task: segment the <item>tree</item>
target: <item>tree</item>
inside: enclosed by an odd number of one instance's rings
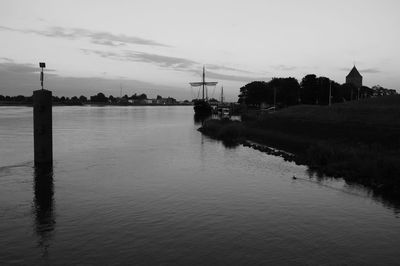
[[[240,88],[240,92],[238,102],[240,103],[244,103],[248,105],[260,105],[267,97],[268,99],[268,94],[270,94],[268,90],[268,85],[266,82],[262,81],[253,81]]]
[[[274,78],[269,82],[259,81],[255,81],[245,85],[244,87],[240,88],[239,103],[244,103],[248,105],[254,105],[258,106],[262,103],[266,103],[272,105],[276,103],[279,105],[284,105],[284,106],[297,104],[298,102],[300,90],[300,86],[298,82],[295,78],[290,77],[288,78]]]
[[[147,95],[143,93],[144,94],[139,95],[138,98],[140,100],[146,100],[147,99]]]
[[[391,89],[387,89],[380,86],[381,85],[376,85],[371,88],[373,93],[373,95],[378,96],[395,95],[397,94],[396,90]]]
[[[309,74],[304,77],[303,78],[300,84],[300,99],[301,103],[306,104],[316,104],[318,101],[318,83],[317,78],[315,74]]]
[[[323,105],[328,105],[329,103],[329,92],[331,84],[330,83],[330,79],[326,77],[318,77],[317,80],[317,95],[318,103],[316,104]]]
[[[103,93],[99,93],[95,96],[91,96],[90,98],[92,102],[107,103],[108,101],[108,99]]]
[[[362,86],[360,90],[360,97],[363,98],[369,98],[373,96],[373,92],[375,92],[370,88],[366,86]]]
[[[220,102],[216,99],[214,98],[212,98],[208,100],[210,101],[208,102],[216,103]]]
[[[296,78],[288,77],[290,78],[274,78],[269,82],[269,86],[270,94],[272,93],[273,97],[268,99],[267,103],[274,104],[274,98],[276,98],[276,103],[280,105],[288,106],[298,104],[300,91],[300,86]]]
[[[19,96],[14,97],[14,101],[19,102],[24,102],[25,100],[25,96],[21,95],[17,95]]]
[[[341,96],[342,96],[344,100],[348,101],[355,100],[357,96],[357,89],[354,84],[349,83],[345,83],[340,86],[340,90]]]
[[[333,81],[326,77],[318,77],[314,74],[307,74],[302,80],[300,86],[300,95],[301,103],[306,104],[314,104],[325,105],[329,104],[329,98],[331,95],[331,103],[342,102],[346,100],[350,100],[350,96],[347,86],[343,87],[339,84]]]
[[[85,96],[81,95],[79,98],[79,101],[82,103],[87,102],[87,98]]]

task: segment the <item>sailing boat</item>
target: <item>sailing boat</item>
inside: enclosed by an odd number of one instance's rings
[[[194,101],[194,109],[195,115],[203,115],[201,116],[211,115],[212,111],[212,108],[208,100],[207,86],[214,86],[219,82],[206,82],[205,79],[205,66],[203,66],[203,70],[202,81],[200,82],[192,82],[189,84],[193,87],[202,87],[202,99],[198,99]]]

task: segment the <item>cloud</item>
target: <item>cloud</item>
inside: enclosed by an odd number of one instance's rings
[[[171,96],[180,99],[191,99],[190,90],[180,89],[166,85],[120,77],[111,78],[103,77],[64,77],[54,73],[49,73],[45,75],[45,88],[49,89],[53,91],[53,95],[64,96],[84,95],[88,96],[93,95],[99,92],[103,92],[107,95],[111,94],[115,96],[119,95],[120,91],[120,85],[122,82],[123,93],[130,95],[137,93],[145,93],[154,98],[158,94],[166,97]],[[11,64],[0,62],[0,94],[13,96],[16,95],[32,95],[32,92],[40,88],[40,84],[38,72],[38,68],[30,64],[16,63]]]
[[[186,70],[191,69],[199,64],[192,60],[176,57],[167,56],[156,54],[129,50],[129,51],[116,52],[110,51],[105,51],[86,49],[80,49],[86,54],[94,54],[99,56],[105,58],[122,61],[141,62],[154,64],[166,68],[171,68],[177,70]]]
[[[249,82],[257,80],[270,80],[270,78],[268,77],[258,77],[248,76],[236,75],[222,74],[210,71],[207,71],[207,77],[210,78],[221,80],[225,80],[241,82]]]
[[[123,89],[123,94],[145,93],[152,97],[158,95],[174,97],[178,99],[190,99],[196,97],[186,84],[187,80],[181,83],[183,87],[166,85],[131,79],[127,77],[108,77],[107,73],[102,73],[102,77],[65,77],[55,73],[47,73],[45,76],[45,88],[52,90],[54,95],[61,96],[66,96],[93,95],[99,92],[103,92],[107,95],[111,94],[115,96],[119,95],[121,82]],[[0,94],[5,95],[32,95],[33,91],[40,88],[39,76],[38,74],[39,68],[32,64],[9,62],[0,62]],[[246,82],[257,80],[265,80],[270,78],[265,77],[263,78],[237,75],[230,75],[207,71],[207,80],[223,81]],[[147,54],[143,60],[160,61],[165,65],[173,67],[177,64],[174,58],[167,57],[167,61],[163,56],[149,56]],[[185,63],[189,64],[187,72],[198,75],[201,71],[201,67],[190,67],[196,62],[188,60],[188,62],[179,57],[178,64]],[[226,89],[226,97],[236,100],[237,92],[232,90]],[[105,56],[115,56],[115,54],[108,52],[103,52]]]
[[[161,55],[149,53],[134,51],[124,51],[120,52],[110,51],[105,51],[86,49],[80,49],[86,54],[94,54],[104,58],[115,60],[147,63],[154,64],[161,67],[166,68],[172,69],[178,71],[186,71],[198,75],[201,70],[201,63],[188,59]],[[266,77],[259,77],[238,75],[232,74],[223,74],[213,71],[209,71],[209,69],[216,70],[226,70],[247,73],[253,73],[251,72],[242,70],[223,66],[215,65],[206,65],[207,70],[206,74],[208,78],[220,79],[225,80],[243,82],[258,80],[270,79]]]
[[[208,70],[209,69],[219,71],[229,71],[245,73],[254,73],[252,72],[236,68],[229,67],[218,65],[211,64],[207,64],[206,66]]]
[[[125,52],[125,55],[128,60],[141,62],[152,63],[156,64],[162,67],[165,67],[177,69],[188,69],[199,63],[188,59],[183,58],[166,56],[162,55],[155,54],[142,52],[132,52],[128,51],[130,52]]]
[[[0,30],[3,30],[28,34],[34,34],[47,37],[55,38],[59,38],[71,40],[87,38],[93,43],[96,44],[108,46],[123,46],[129,44],[143,45],[150,46],[158,46],[169,47],[168,45],[157,42],[153,40],[141,38],[136,36],[130,36],[122,34],[114,34],[109,32],[101,31],[96,31],[79,28],[50,27],[45,30],[23,29],[18,29],[2,26],[0,26]]]
[[[36,66],[32,64],[24,64],[16,63],[10,59],[6,58],[1,58],[4,59],[5,59],[6,62],[0,63],[0,71],[8,72],[12,72],[21,74],[28,73],[36,73],[40,72],[40,70],[39,66]],[[46,68],[45,72],[53,72],[56,70],[52,69],[48,69]]]
[[[382,71],[377,68],[367,68],[363,69],[359,69],[359,71],[361,74],[364,73],[368,73],[372,74],[379,73]],[[339,68],[339,70],[344,71],[350,72],[351,70],[351,68]]]
[[[369,73],[373,74],[376,73],[380,73],[381,71],[379,69],[375,68],[368,68],[364,69],[360,69],[360,73]]]
[[[15,62],[11,59],[6,57],[0,57],[1,62],[2,61],[9,62]]]
[[[124,61],[139,62],[148,63],[156,65],[160,67],[172,69],[178,71],[186,71],[197,74],[201,71],[201,65],[200,63],[186,58],[174,57],[150,53],[135,51],[124,51],[120,52],[110,51],[105,51],[86,49],[80,49],[86,54],[94,54],[104,58],[115,60]],[[209,69],[214,70],[237,72],[252,74],[256,74],[255,73],[235,68],[234,68],[212,64],[206,65],[207,71],[207,76],[210,77],[234,81],[243,81],[254,80],[258,78],[248,76],[229,74],[221,74],[213,71],[209,71]]]
[[[281,64],[280,65],[276,65],[272,66],[273,69],[283,71],[291,71],[296,69],[298,67],[293,66],[289,66]]]

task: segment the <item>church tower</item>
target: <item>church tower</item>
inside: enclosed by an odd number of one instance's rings
[[[354,65],[353,67],[349,73],[346,77],[346,83],[348,83],[352,84],[357,88],[361,88],[362,86],[362,77],[360,73],[358,71]]]

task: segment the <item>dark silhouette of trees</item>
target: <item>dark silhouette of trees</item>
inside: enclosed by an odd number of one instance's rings
[[[300,93],[300,102],[303,104],[316,104],[325,105],[329,104],[329,94],[331,90],[331,103],[337,102],[341,102],[345,99],[347,100],[345,90],[341,89],[341,85],[333,81],[326,77],[318,77],[314,74],[309,74],[302,79]]]
[[[98,93],[97,95],[93,96],[90,97],[90,101],[93,102],[102,103],[106,103],[108,102],[108,98],[102,93]]]
[[[341,85],[341,89],[340,92],[342,97],[345,101],[349,101],[357,99],[357,90],[356,86],[350,83],[345,83]]]
[[[0,101],[11,102],[13,102],[21,104],[28,104],[32,103],[32,96],[25,96],[21,95],[13,96],[6,96],[0,95]]]
[[[132,95],[130,99],[135,100],[142,101],[140,100],[145,100],[147,99],[147,95],[143,93],[143,94],[138,95],[135,93],[136,94]],[[159,96],[158,94],[157,98]],[[160,97],[162,98],[161,95]]]
[[[269,104],[274,104],[274,92],[275,90],[276,104],[279,105],[286,106],[298,104],[299,102],[300,86],[296,78],[288,77],[290,78],[274,78],[268,83],[270,92],[272,92],[272,100],[270,97],[269,101],[265,101]]]
[[[138,96],[138,100],[146,100],[147,99],[147,95],[143,93],[144,94],[142,94]]]
[[[136,93],[130,97],[126,95],[123,96],[122,99],[117,98],[112,95],[107,97],[101,92],[94,95],[90,97],[90,102],[94,103],[111,104],[119,104],[128,105],[130,104],[128,100],[131,99],[133,100],[135,104],[146,104],[151,103],[155,104],[155,101],[148,101],[147,95],[144,93],[137,95]],[[52,96],[52,100],[54,104],[77,105],[81,105],[88,102],[88,98],[82,95],[78,97],[76,96],[71,97],[71,98],[63,96]],[[0,102],[23,104],[32,104],[32,96],[25,96],[21,95],[15,96],[8,96],[0,95]],[[157,99],[159,100],[158,104],[177,104],[178,102],[177,100],[171,97],[164,98],[157,94]]]
[[[209,101],[209,102],[214,103],[218,103],[219,101],[218,100],[214,98],[210,98]]]
[[[73,96],[73,98],[72,96],[69,103],[71,104],[75,104],[73,105],[77,104],[81,104],[81,103],[78,98],[77,96]]]
[[[83,103],[87,102],[87,97],[86,97],[82,95],[79,97],[80,102]]]
[[[393,95],[397,94],[396,90],[392,89],[388,89],[384,88],[379,85],[376,85],[371,88],[371,90],[373,95],[376,96],[380,96]]]
[[[317,78],[315,74],[310,74],[303,77],[303,78],[300,84],[300,102],[304,104],[314,104],[318,103],[318,88],[319,90]]]
[[[264,103],[268,104],[273,105],[276,99],[276,104],[284,106],[293,105],[298,103],[300,90],[300,86],[298,82],[295,78],[274,78],[269,82],[259,81],[255,81],[245,85],[244,87],[240,88],[239,103],[244,103],[248,105],[254,105],[258,106]]]
[[[328,105],[331,97],[331,103],[335,103],[360,99],[378,96],[391,95],[398,94],[395,90],[385,89],[378,85],[371,88],[364,86],[360,88],[356,88],[353,84],[345,83],[341,85],[337,82],[333,81],[326,77],[318,77],[314,74],[308,74],[302,78],[300,85],[295,78],[273,78],[270,82],[258,81],[253,81],[240,88],[239,103],[243,103],[249,106],[259,106],[264,103],[270,105],[274,104],[274,98],[277,106],[286,106],[298,104],[307,104]]]
[[[253,81],[240,88],[240,92],[238,101],[239,103],[243,103],[249,105],[260,105],[265,99],[270,98],[270,93],[268,85],[268,83],[263,81]]]

